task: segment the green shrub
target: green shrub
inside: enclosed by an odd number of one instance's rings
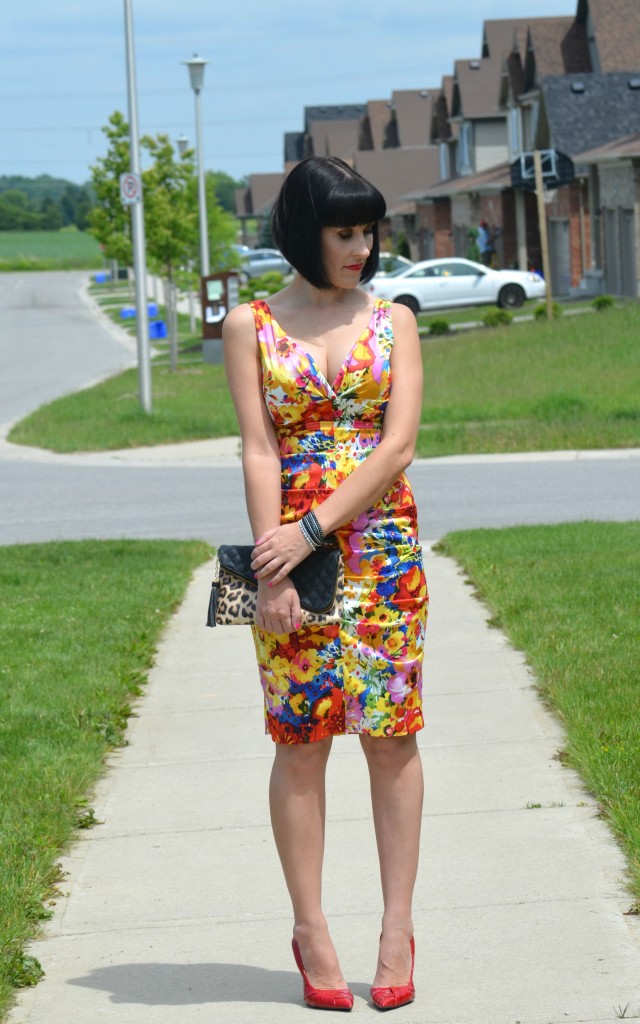
[[[282,274],[274,271],[270,271],[255,279],[250,279],[240,287],[239,295],[241,302],[246,302],[254,300],[258,294],[263,293],[271,295],[281,290],[284,286],[284,279]]]
[[[537,306],[534,311],[534,315],[535,319],[540,320],[545,319],[547,315],[546,303]],[[556,302],[552,302],[552,315],[555,320],[563,315],[563,310],[560,304]]]
[[[482,318],[484,325],[488,327],[507,326],[511,323],[513,318],[511,313],[507,310],[502,308],[492,308]]]
[[[443,319],[434,319],[429,326],[429,334],[437,336],[446,334],[450,332],[450,325],[448,321]]]
[[[609,309],[614,306],[615,302],[614,298],[609,295],[599,295],[592,302],[592,307],[599,312]]]

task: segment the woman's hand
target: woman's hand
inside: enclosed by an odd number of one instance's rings
[[[258,594],[256,614],[256,623],[258,627],[270,633],[286,634],[299,630],[301,623],[301,611],[299,598],[296,588],[290,579],[286,579],[277,584],[268,586],[265,581],[261,581],[258,586]]]
[[[270,587],[282,582],[292,569],[311,553],[312,549],[305,539],[297,523],[289,523],[266,531],[257,541],[253,551],[251,566],[258,580],[268,579]]]

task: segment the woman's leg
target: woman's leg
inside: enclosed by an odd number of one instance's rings
[[[375,829],[380,865],[384,909],[378,966],[373,984],[382,987],[406,984],[409,978],[411,959],[409,941],[413,933],[412,914],[412,900],[418,863],[423,794],[423,772],[415,735],[400,737],[373,737],[362,735],[361,742],[368,764]]]
[[[325,821],[325,774],[331,743],[331,738],[317,742],[291,745],[277,744],[270,782],[270,807],[273,832],[294,912],[294,931],[310,981],[316,988],[329,989],[346,987],[321,906]]]

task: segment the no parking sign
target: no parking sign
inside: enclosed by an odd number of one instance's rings
[[[132,172],[128,172],[120,175],[119,181],[120,185],[120,197],[123,205],[132,205],[140,202],[141,198],[142,186],[140,175]]]

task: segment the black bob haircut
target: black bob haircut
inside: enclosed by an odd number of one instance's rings
[[[360,276],[360,282],[367,283],[378,270],[379,254],[378,222],[386,214],[386,203],[379,190],[341,159],[333,157],[311,157],[302,161],[293,168],[282,185],[271,215],[272,236],[275,244],[291,265],[313,286],[319,289],[330,289],[332,286],[326,275],[321,254],[321,231],[323,227],[352,227],[373,224],[373,244]]]

